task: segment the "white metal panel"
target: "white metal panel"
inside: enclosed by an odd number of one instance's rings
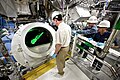
[[[34,22],[36,23],[30,23],[22,26],[15,34],[12,41],[11,47],[11,51],[16,60],[21,64],[25,66],[27,66],[29,63],[29,66],[33,66],[39,63],[41,63],[43,57],[44,57],[50,54],[55,48],[55,32],[53,28],[46,23]],[[25,38],[27,34],[31,29],[38,27],[39,29],[44,28],[49,31],[52,36],[53,40],[52,38],[52,44],[50,45],[46,44],[35,46],[34,45],[32,50],[28,48],[31,48],[27,46],[25,42]],[[37,51],[36,53],[37,49],[39,49],[38,52]],[[47,50],[45,49],[48,48]],[[41,50],[43,51],[40,51]]]

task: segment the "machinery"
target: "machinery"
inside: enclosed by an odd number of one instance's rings
[[[22,26],[15,34],[13,38],[11,47],[11,51],[13,55],[17,61],[17,62],[26,67],[35,67],[39,65],[39,64],[43,62],[44,58],[45,60],[47,56],[54,50],[55,42],[55,32],[53,28],[46,23],[38,22],[33,22],[35,23],[30,23]]]
[[[2,29],[0,32],[0,79],[3,80],[17,79],[21,79],[21,76],[19,72],[16,64],[15,64],[13,56],[9,54],[9,52],[7,48],[5,47],[9,45],[10,44],[6,44],[4,41],[6,40],[3,40],[4,37],[9,34],[7,30],[6,29]],[[14,76],[12,78],[8,77],[10,76]]]
[[[72,29],[72,30],[76,30],[81,29],[86,26],[86,22],[85,22],[91,15],[93,16],[97,16],[100,22],[103,19],[109,19],[112,24],[110,29],[113,29],[112,33],[110,37],[106,43],[105,46],[99,46],[95,44],[97,43],[93,41],[89,41],[87,38],[77,35],[72,36],[73,41],[71,41],[72,48],[71,49],[72,54],[70,59],[91,79],[94,80],[101,80],[99,79],[108,80],[119,80],[120,72],[120,52],[110,48],[111,44],[116,36],[120,29],[119,24],[120,26],[120,4],[119,6],[120,2],[119,0],[9,0],[11,1],[5,0],[1,0],[0,3],[0,12],[1,16],[7,16],[7,19],[6,23],[11,19],[12,21],[11,17],[15,19],[14,22],[16,24],[12,31],[8,24],[6,30],[2,29],[7,33],[0,33],[0,45],[0,53],[2,56],[0,55],[0,77],[6,77],[7,79],[16,80],[16,78],[14,79],[10,77],[9,79],[9,75],[15,75],[16,73],[19,74],[18,79],[21,79],[21,74],[26,74],[25,70],[31,70],[39,66],[50,59],[51,59],[49,55],[54,51],[55,47],[55,31],[51,26],[52,21],[50,20],[54,11],[57,11],[62,13],[64,21],[70,25]],[[91,71],[95,69],[93,69],[89,66],[93,63],[94,59],[96,59],[103,63],[104,65],[100,73],[95,73]],[[87,58],[88,62],[84,64],[84,61],[76,59],[76,55],[77,56],[80,49],[82,49],[90,55]],[[10,32],[12,32],[14,36],[10,41],[10,50],[7,50],[4,41],[3,36],[9,35]],[[90,49],[86,50],[79,45],[82,43],[87,44]],[[94,52],[96,52],[100,58],[104,57],[106,59],[102,60],[93,55]],[[0,27],[4,27],[2,20],[1,19]],[[8,7],[7,9],[5,8]],[[114,26],[112,25],[115,24]],[[15,58],[10,58],[13,57]]]
[[[104,45],[100,46],[97,45],[97,42],[93,41],[94,40],[89,40],[89,39],[80,35],[76,35],[74,38],[74,40],[72,50],[72,55],[71,59],[76,65],[79,69],[83,71],[86,75],[87,76],[91,79],[94,80],[101,80],[99,79],[108,80],[119,80],[120,78],[120,52],[117,51],[113,49],[109,48],[108,50],[109,50],[107,55],[105,56],[104,60],[101,60],[100,58],[102,54],[105,55],[105,52],[101,52],[104,51],[104,47],[105,47]],[[93,68],[92,66],[95,59],[97,59],[99,61],[104,65],[98,73],[96,70],[96,68],[99,68],[99,64],[94,65],[97,66]],[[82,54],[78,54],[81,49],[85,52],[89,54],[88,55],[86,59],[83,59],[82,56],[84,53]],[[84,49],[83,45],[82,47],[81,44],[82,43],[89,47],[89,49],[88,50]],[[94,55],[94,52],[97,52],[97,55],[100,56],[99,58]]]

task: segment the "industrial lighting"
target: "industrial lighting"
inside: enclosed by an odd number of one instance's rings
[[[31,40],[31,44],[35,44],[40,37],[45,33],[43,31],[41,34],[36,36],[35,38]]]

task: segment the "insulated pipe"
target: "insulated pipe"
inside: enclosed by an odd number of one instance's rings
[[[67,23],[68,19],[68,11],[69,13],[68,8],[68,4],[67,7],[65,18],[65,22]]]
[[[76,44],[77,36],[76,33],[73,39],[73,43],[71,53],[71,57],[75,56],[74,55],[75,46]]]

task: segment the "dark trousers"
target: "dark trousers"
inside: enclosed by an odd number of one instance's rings
[[[82,43],[81,46],[82,47],[86,50],[90,49],[89,48],[88,46]],[[83,56],[82,57],[82,58],[86,58],[88,54],[89,53],[84,52]],[[82,54],[83,52],[82,48],[79,52],[79,54]]]

